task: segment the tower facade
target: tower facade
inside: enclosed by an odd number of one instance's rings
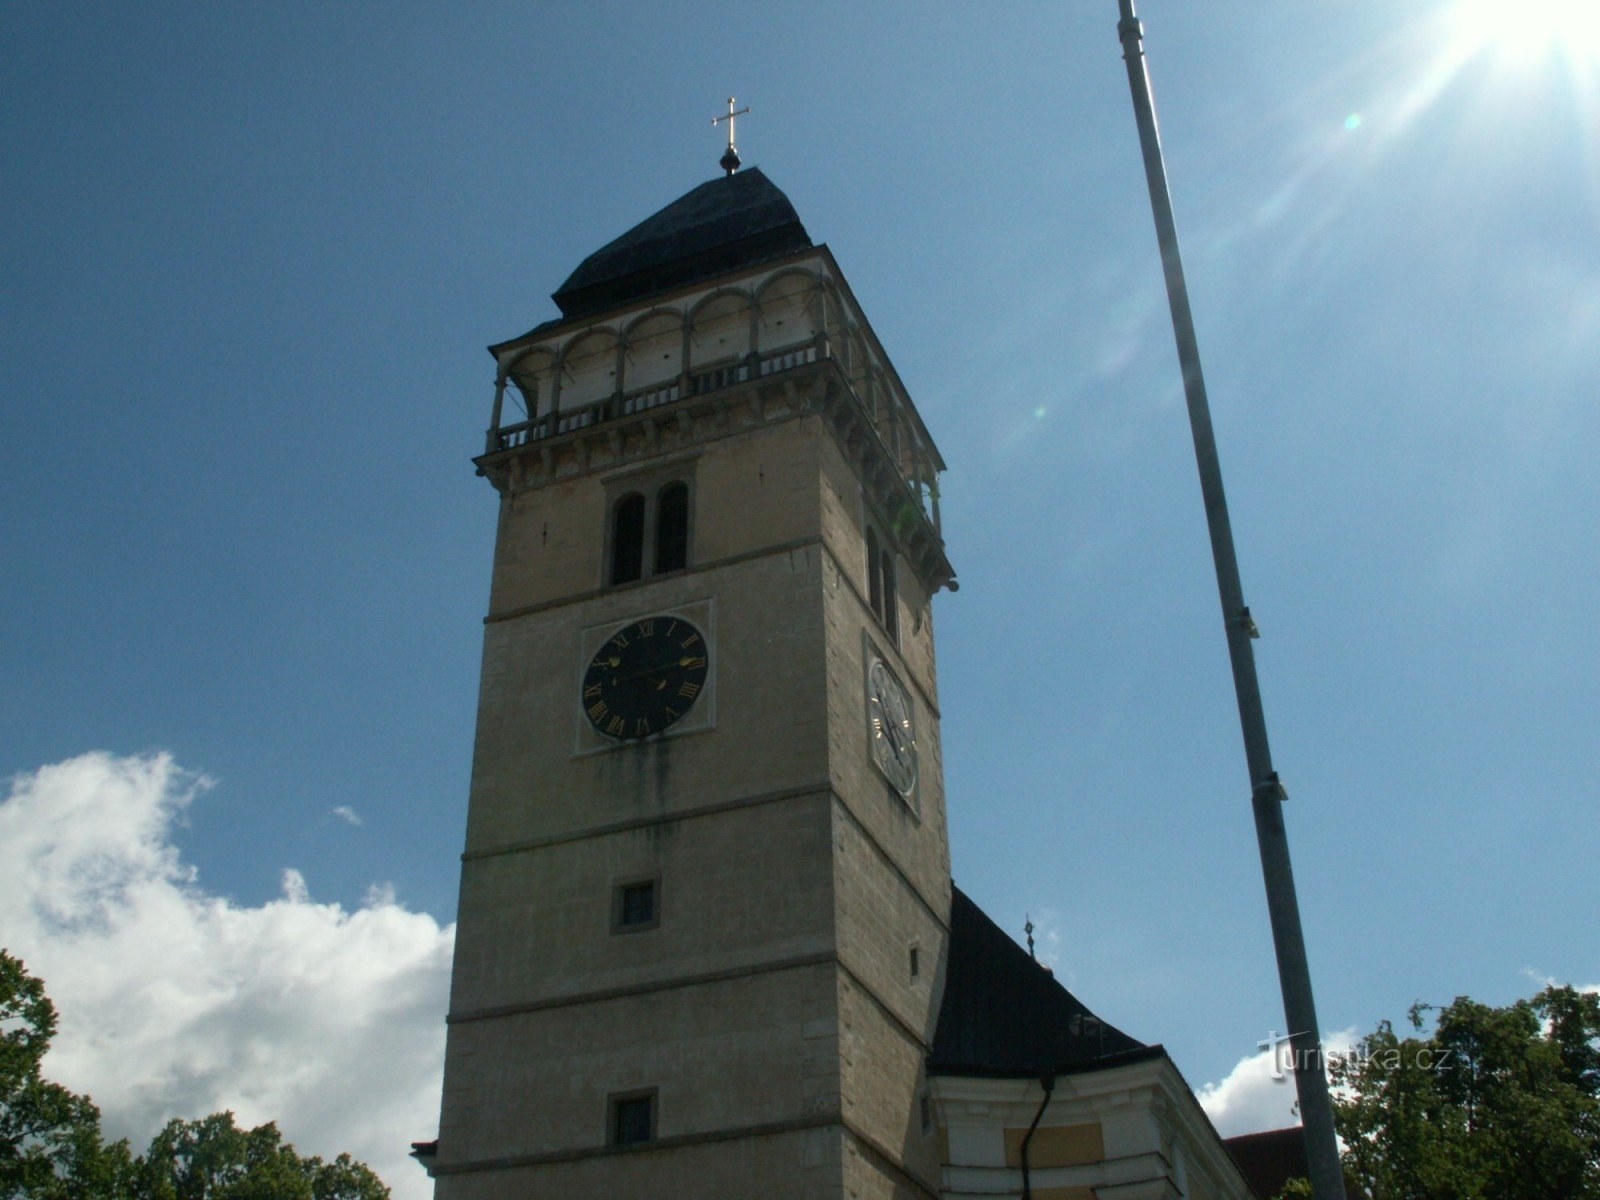
[[[499,492],[499,522],[485,639],[439,1141],[426,1157],[441,1200],[488,1197],[925,1197],[939,1193],[942,1155],[927,1069],[940,1007],[951,898],[930,599],[954,580],[938,529],[939,453],[827,247],[812,244],[786,197],[752,169],[701,185],[587,259],[555,295],[562,316],[493,348],[498,372],[494,413],[479,468]]]

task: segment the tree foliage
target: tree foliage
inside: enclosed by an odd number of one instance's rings
[[[57,1014],[40,980],[28,974],[21,961],[0,949],[0,1200],[387,1200],[390,1191],[370,1169],[343,1153],[331,1163],[316,1157],[300,1157],[271,1122],[246,1131],[238,1128],[230,1111],[192,1121],[172,1120],[158,1133],[143,1156],[133,1157],[125,1140],[107,1144],[101,1134],[99,1109],[89,1099],[43,1078],[41,1065],[57,1024]]]
[[[139,1163],[142,1187],[135,1200],[384,1200],[390,1192],[369,1169],[342,1153],[332,1164],[317,1157],[302,1158],[283,1140],[274,1122],[248,1130],[239,1130],[230,1111],[193,1121],[172,1120],[155,1138]]]
[[[1461,997],[1442,1009],[1417,1004],[1409,1014],[1414,1035],[1402,1037],[1385,1021],[1350,1053],[1332,1060],[1336,1126],[1345,1145],[1346,1178],[1374,1200],[1600,1200],[1600,996],[1551,986],[1534,997],[1499,1009]],[[1436,1013],[1431,1034],[1423,1033],[1429,1013]]]
[[[42,1077],[41,1064],[57,1026],[57,1013],[40,980],[29,975],[19,960],[0,949],[0,1198],[27,1197],[42,1200],[125,1195],[132,1178],[133,1164],[125,1141],[106,1145],[101,1137],[98,1110],[90,1100]]]

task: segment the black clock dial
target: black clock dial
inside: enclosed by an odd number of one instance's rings
[[[584,676],[581,703],[590,722],[601,735],[617,739],[637,739],[660,733],[685,716],[694,705],[704,687],[708,670],[708,649],[702,634],[689,622],[679,617],[657,616],[642,618],[612,635],[595,654]]]
[[[917,751],[911,705],[897,679],[882,660],[874,660],[869,671],[869,728],[875,761],[893,786],[903,795],[909,797],[915,788],[917,776]]]

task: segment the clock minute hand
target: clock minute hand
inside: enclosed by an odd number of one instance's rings
[[[656,686],[657,690],[663,689],[667,683],[666,673],[679,667],[688,665],[690,658],[674,658],[670,657],[627,675],[618,677],[614,682],[621,683],[641,678],[652,678],[657,680]],[[620,660],[614,660],[613,665],[620,665]]]

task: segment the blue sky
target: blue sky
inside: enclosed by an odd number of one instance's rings
[[[935,606],[956,880],[1008,929],[1032,913],[1050,960],[1086,1002],[1139,1038],[1165,1042],[1192,1084],[1219,1081],[1282,1021],[1225,648],[1111,0],[981,9],[963,5],[36,5],[12,8],[4,41],[3,279],[0,770],[23,776],[98,749],[122,757],[162,751],[213,781],[163,837],[197,877],[181,886],[253,913],[281,901],[288,867],[316,900],[356,914],[382,884],[408,912],[453,920],[495,502],[471,467],[492,400],[492,362],[482,349],[555,313],[548,296],[585,254],[717,172],[713,117],[732,93],[755,110],[739,127],[741,151],[791,197],[814,239],[831,245],[945,455],[945,535],[963,587]],[[1324,1027],[1365,1028],[1421,999],[1509,1001],[1546,979],[1600,982],[1597,797],[1600,456],[1600,33],[1573,7],[1559,46],[1472,42],[1460,2],[1148,3],[1146,40],[1257,648]]]

